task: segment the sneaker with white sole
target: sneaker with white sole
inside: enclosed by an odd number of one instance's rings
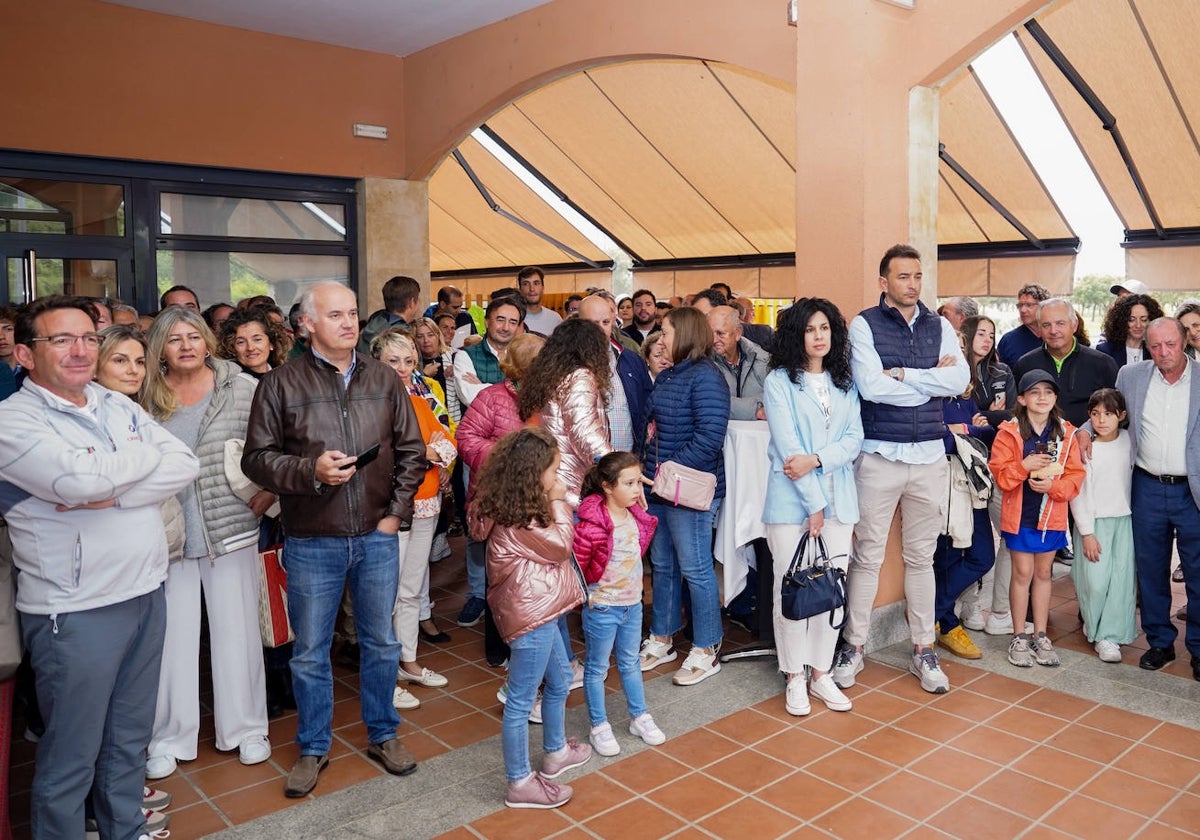
[[[436,535],[432,544],[429,561],[431,563],[436,563],[450,556],[452,552],[451,548],[448,543],[447,537],[445,533],[441,533]]]
[[[798,675],[787,682],[785,693],[785,707],[787,712],[792,715],[801,717],[806,716],[811,712],[811,704],[809,698],[806,681],[803,675]]]
[[[810,694],[823,702],[829,710],[842,712],[852,710],[852,703],[837,686],[833,679],[831,674],[827,673],[819,678],[812,680],[808,689]]]
[[[1011,613],[1000,613],[990,612],[987,617],[983,629],[986,634],[991,635],[1013,635],[1014,629]]]
[[[144,787],[143,790],[143,800],[142,805],[143,809],[160,811],[164,810],[170,806],[173,800],[172,794],[166,791]]]
[[[427,687],[443,687],[448,685],[449,680],[444,676],[435,672],[428,668],[422,668],[420,674],[414,674],[408,671],[401,666],[398,671],[398,679]]]
[[[665,742],[666,736],[657,725],[648,712],[630,720],[629,733],[642,739],[647,745],[658,746]]]
[[[970,630],[977,631],[981,631],[985,630],[986,623],[983,611],[977,601],[964,604],[959,618],[962,625]]]
[[[529,722],[535,724],[542,724],[542,701],[540,695],[535,701],[529,717]],[[504,682],[498,690],[496,696],[498,701],[503,705],[507,704],[508,695],[507,682]]]
[[[589,736],[589,741],[597,754],[606,757],[614,756],[620,754],[620,746],[614,735],[611,725],[607,722],[597,726],[593,727]]]
[[[544,759],[540,773],[543,778],[554,779],[566,772],[581,766],[589,761],[592,755],[592,747],[587,744],[582,744],[573,738],[568,738],[566,746],[554,753],[547,753]]]
[[[834,682],[839,688],[844,689],[854,686],[856,675],[863,670],[864,664],[863,652],[848,644],[843,646],[837,651],[831,673]]]
[[[172,756],[168,755],[152,755],[148,757],[146,765],[146,779],[155,780],[165,778],[174,773],[177,767],[176,759]]]
[[[518,783],[509,782],[505,802],[506,807],[532,809],[554,809],[567,803],[573,795],[573,789],[567,785],[560,785],[549,781],[537,773],[533,773],[525,780]]]
[[[911,655],[909,669],[911,673],[919,678],[922,689],[929,693],[938,694],[945,694],[949,688],[948,679],[940,667],[940,661],[937,654],[932,647],[924,647]]]
[[[662,642],[649,637],[643,641],[640,652],[640,667],[643,672],[653,669],[659,665],[677,660],[677,653],[673,648],[670,642]]]
[[[716,651],[693,647],[682,665],[671,679],[675,685],[688,686],[696,684],[720,671],[721,667]]]
[[[419,708],[421,701],[406,689],[400,686],[395,686],[393,696],[393,707],[398,710],[409,710]]]
[[[1109,640],[1100,640],[1095,643],[1095,650],[1100,660],[1107,663],[1119,663],[1123,660],[1120,646],[1116,642]]]
[[[145,829],[152,834],[167,829],[170,822],[170,816],[160,811],[150,810],[143,808],[142,811],[145,821]]]
[[[1035,658],[1030,646],[1030,639],[1022,633],[1014,636],[1009,646],[1007,658],[1010,663],[1018,667],[1032,667],[1035,662]]]
[[[271,756],[271,744],[266,736],[258,735],[246,738],[239,745],[239,762],[244,765],[254,765],[267,761]]]
[[[575,690],[583,686],[585,666],[577,657],[570,662],[572,673],[572,679],[569,690]]]
[[[1031,646],[1032,647],[1037,664],[1049,667],[1056,667],[1060,665],[1060,660],[1050,640],[1045,633],[1039,633],[1034,639]]]

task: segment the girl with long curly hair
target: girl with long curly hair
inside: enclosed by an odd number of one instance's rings
[[[607,401],[611,383],[609,342],[602,329],[595,323],[582,319],[569,319],[556,327],[530,366],[518,395],[518,406],[521,419],[528,422],[533,418],[555,438],[562,458],[559,470],[567,489],[567,502],[577,509],[584,476],[597,459],[612,450],[606,414]]]
[[[777,580],[783,579],[804,534],[824,540],[833,563],[845,572],[858,506],[852,463],[862,447],[863,433],[859,400],[850,369],[848,329],[843,315],[829,300],[803,297],[781,314],[772,341],[768,375],[764,381],[763,405],[771,432],[769,455],[771,465],[763,516]],[[780,596],[777,586],[772,611],[780,668],[788,677],[784,706],[791,715],[803,716],[811,712],[810,693],[833,711],[850,711],[851,702],[834,683],[830,674],[838,635],[825,616],[794,622],[782,616]]]
[[[1112,357],[1119,367],[1127,364],[1149,359],[1144,340],[1148,324],[1164,315],[1161,305],[1152,297],[1144,294],[1130,294],[1115,301],[1107,312],[1103,327],[1105,341],[1099,343],[1096,348]]]
[[[516,808],[553,808],[565,804],[573,794],[571,787],[550,781],[591,759],[592,747],[565,737],[565,703],[573,677],[557,620],[584,601],[583,584],[572,558],[574,518],[558,468],[561,456],[554,438],[543,428],[523,428],[501,437],[484,462],[470,509],[471,529],[476,540],[487,541],[487,599],[500,632],[511,648],[502,731],[502,747],[508,784],[505,805]],[[546,684],[541,704],[545,756],[539,774],[531,771],[528,742],[528,722],[543,678]]]

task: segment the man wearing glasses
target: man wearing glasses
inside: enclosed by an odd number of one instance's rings
[[[1019,290],[1017,296],[1017,305],[1020,324],[1005,334],[1000,340],[996,348],[999,359],[1011,369],[1015,369],[1017,362],[1023,355],[1042,346],[1042,342],[1038,319],[1038,307],[1041,302],[1048,299],[1050,295],[1046,289],[1036,284],[1028,284]]]
[[[81,837],[84,832],[84,802],[91,790],[101,837],[130,837],[145,832],[145,819],[141,810],[145,761],[154,716],[165,623],[164,581],[167,574],[167,546],[158,504],[194,480],[200,467],[194,454],[131,400],[93,383],[100,341],[91,304],[81,299],[53,296],[36,301],[19,312],[14,325],[15,359],[29,373],[20,390],[0,405],[0,510],[9,526],[19,578],[17,601],[24,645],[30,653],[46,730],[38,744],[31,808],[33,838]]]

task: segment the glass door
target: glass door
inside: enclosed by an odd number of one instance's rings
[[[4,285],[4,302],[13,305],[25,303],[32,299],[58,294],[121,298],[121,288],[132,288],[132,257],[121,249],[102,248],[88,249],[86,254],[63,254],[60,248],[43,247],[36,250],[27,248],[19,254],[5,253],[4,258],[6,281]]]
[[[119,179],[55,178],[44,173],[0,171],[0,298],[0,303],[16,304],[53,294],[122,297],[133,292],[133,244],[126,220],[128,185]]]

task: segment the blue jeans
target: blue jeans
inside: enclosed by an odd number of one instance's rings
[[[511,782],[525,779],[531,772],[529,753],[528,719],[536,699],[539,684],[545,679],[545,687],[542,700],[543,746],[547,754],[565,748],[565,704],[571,680],[571,673],[557,621],[551,621],[512,640],[507,682],[508,694],[502,721],[502,745],[507,779]]]
[[[476,540],[468,534],[466,545],[465,562],[468,584],[467,597],[483,599],[486,595],[486,541],[480,541]]]
[[[609,665],[610,653],[614,653],[630,716],[636,718],[647,712],[639,655],[642,623],[642,603],[626,606],[611,606],[603,605],[585,606],[582,617],[586,648],[584,689],[591,725],[595,727],[607,721],[604,684]]]
[[[1188,597],[1185,642],[1192,657],[1200,657],[1200,513],[1187,484],[1165,485],[1135,469],[1132,482],[1132,516],[1137,582],[1141,600],[1141,625],[1150,646],[1171,649],[1179,632],[1171,620],[1171,599],[1170,569],[1172,542],[1176,545],[1185,577],[1185,589]]]
[[[951,538],[946,535],[939,535],[933,561],[933,567],[936,586],[935,597],[935,615],[941,635],[948,633],[960,624],[954,610],[956,600],[967,588],[977,583],[992,567],[995,561],[995,552],[988,508],[973,510],[973,536],[971,545],[963,550],[951,546]]]
[[[399,572],[397,535],[375,531],[356,537],[286,537],[283,560],[288,577],[288,602],[290,618],[296,638],[291,666],[298,717],[296,742],[302,755],[326,755],[330,749],[333,696],[330,654],[334,625],[344,586],[348,583],[354,605],[354,616],[360,648],[360,681],[362,716],[372,744],[394,739],[400,719],[392,704],[401,648],[393,632],[391,617],[396,601]]]
[[[23,643],[29,651],[36,678],[37,696],[47,727],[37,746],[37,760],[32,787],[31,833],[35,840],[84,837],[85,801],[90,793],[101,835],[119,840],[131,840],[144,834],[145,820],[140,809],[147,748],[153,725],[166,618],[165,593],[161,585],[150,593],[108,606],[52,616],[21,613]]]
[[[659,503],[650,503],[648,512],[660,520],[652,541],[651,554],[653,595],[651,633],[664,637],[673,636],[682,627],[682,587],[685,579],[691,600],[694,646],[714,649],[722,640],[720,599],[711,548],[713,511],[700,511]]]

